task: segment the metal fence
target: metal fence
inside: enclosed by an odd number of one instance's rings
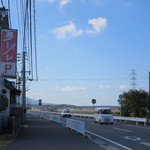
[[[124,121],[124,123],[127,123],[127,121],[135,122],[137,126],[139,123],[143,123],[145,127],[148,122],[148,119],[146,118],[140,118],[132,117],[128,117],[114,116],[113,118],[115,122],[117,121],[121,121],[119,122]],[[73,116],[78,117],[90,118],[94,118],[94,115],[80,114],[72,114]]]
[[[61,120],[60,116],[54,115],[50,115],[50,120],[54,121],[55,122],[61,124]]]
[[[147,118],[143,118],[129,117],[115,116],[113,117],[115,122],[117,121],[121,121],[119,122],[123,121],[125,123],[129,122],[127,121],[134,122],[136,123],[137,126],[139,123],[143,123],[145,127],[147,123],[149,123],[148,119]],[[72,116],[76,117],[91,118],[93,119],[94,117],[94,115],[80,114],[78,114],[72,113]],[[58,112],[52,112],[42,111],[39,113],[43,113],[46,114],[44,113],[49,114],[60,115],[60,113]]]

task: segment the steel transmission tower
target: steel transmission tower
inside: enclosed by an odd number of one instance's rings
[[[137,86],[136,82],[137,78],[136,77],[137,73],[136,75],[136,70],[132,69],[131,72],[131,89],[135,90]]]

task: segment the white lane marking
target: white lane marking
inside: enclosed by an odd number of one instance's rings
[[[101,136],[86,130],[84,131],[95,136],[102,139],[114,144],[116,144],[116,145],[121,147],[127,150],[132,150],[132,149],[125,146],[116,142]]]
[[[150,143],[146,142],[140,142],[140,143],[150,147]]]
[[[140,141],[142,139],[140,137],[130,136],[124,136],[126,137],[122,137],[125,139],[135,141]]]
[[[127,132],[132,132],[132,131],[124,129],[113,127],[114,129]]]

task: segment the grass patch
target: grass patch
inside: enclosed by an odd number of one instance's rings
[[[93,115],[93,110],[71,110],[71,113],[82,114]],[[120,111],[116,110],[112,110],[113,115],[115,116],[119,116],[120,115]]]
[[[82,114],[86,114],[93,115],[93,110],[71,110],[71,113]]]
[[[5,146],[11,142],[12,142],[14,138],[13,139],[12,135],[0,135],[0,150],[3,150],[4,146]]]

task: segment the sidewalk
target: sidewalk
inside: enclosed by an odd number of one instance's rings
[[[26,123],[27,125],[28,123],[28,127],[21,130],[20,134],[18,136],[15,141],[5,147],[9,150],[104,150],[101,147],[87,138],[77,133],[76,133],[65,127],[60,125],[53,122],[42,119],[28,119]]]

